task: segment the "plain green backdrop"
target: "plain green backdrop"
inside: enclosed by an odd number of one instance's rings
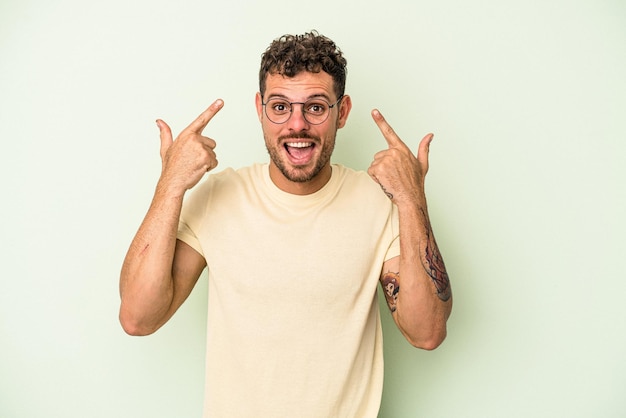
[[[4,418],[58,417],[121,418],[200,417],[202,407],[206,296],[206,276],[174,319],[153,336],[140,338],[125,336],[117,320],[119,272],[124,254],[148,206],[160,169],[158,130],[153,120],[163,118],[178,133],[218,96],[226,105],[204,132],[215,139],[221,168],[268,160],[253,105],[260,55],[274,37],[316,29],[336,40],[349,62],[347,91],[355,103],[347,127],[340,131],[334,161],[364,170],[385,143],[368,113],[377,106],[407,144],[415,148],[425,133],[434,132],[427,186],[432,223],[451,278],[455,300],[446,342],[432,353],[413,349],[401,338],[381,300],[385,339],[386,376],[381,418],[450,417],[626,417],[626,275],[624,271],[626,224],[626,4],[622,1],[425,1],[421,0],[282,2],[273,1],[153,1],[3,0],[0,4],[0,229],[2,236],[0,295],[0,416]]]

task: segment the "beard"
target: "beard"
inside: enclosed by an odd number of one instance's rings
[[[336,132],[322,145],[319,137],[313,136],[307,133],[301,133],[283,136],[279,137],[277,142],[281,143],[283,140],[294,139],[308,139],[312,141],[316,147],[322,146],[321,152],[316,161],[314,161],[313,167],[308,169],[303,165],[290,166],[288,162],[281,158],[281,153],[277,146],[270,146],[271,142],[264,133],[266,147],[272,161],[286,179],[293,182],[300,183],[308,182],[315,178],[330,161],[331,156],[334,150]]]

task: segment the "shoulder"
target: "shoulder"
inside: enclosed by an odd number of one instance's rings
[[[230,167],[215,173],[210,173],[195,189],[206,192],[225,187],[233,187],[239,185],[243,185],[257,181],[261,176],[260,164],[236,169],[230,168]]]
[[[358,207],[360,212],[370,211],[377,215],[388,216],[393,210],[393,204],[387,197],[381,189],[380,185],[373,180],[366,171],[357,170],[340,165],[333,165],[333,170],[336,170],[338,183],[336,191],[338,200],[351,207]]]
[[[336,171],[342,189],[353,190],[360,194],[364,194],[373,198],[386,197],[381,191],[380,186],[371,178],[367,172],[347,167],[340,164],[334,164],[332,169]]]
[[[234,199],[246,193],[246,190],[256,188],[255,184],[259,181],[255,173],[261,171],[254,166],[241,168],[236,170],[230,167],[218,172],[208,174],[204,179],[191,190],[186,198],[186,206],[200,206],[204,207],[211,204],[214,201],[226,201]]]

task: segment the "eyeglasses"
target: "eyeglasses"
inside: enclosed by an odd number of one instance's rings
[[[270,121],[276,124],[281,124],[287,122],[290,118],[293,112],[293,105],[297,104],[302,105],[303,118],[310,124],[317,125],[324,123],[328,119],[331,109],[337,105],[341,101],[344,96],[342,94],[335,103],[331,104],[323,98],[315,98],[302,102],[289,102],[283,98],[270,98],[267,102],[261,103],[265,108],[265,114]]]

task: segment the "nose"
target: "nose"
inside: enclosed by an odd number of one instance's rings
[[[292,105],[291,115],[288,121],[287,121],[289,129],[297,132],[309,129],[309,124],[304,117],[304,104],[297,103]]]

